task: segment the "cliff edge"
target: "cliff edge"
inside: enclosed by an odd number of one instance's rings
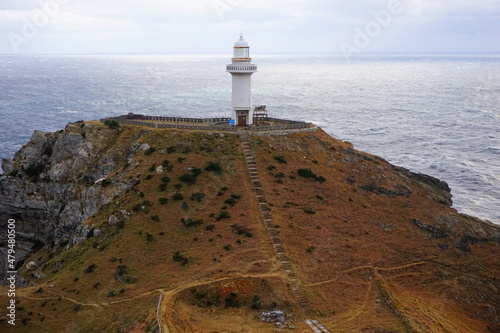
[[[355,150],[350,143],[337,140],[322,131],[276,135],[256,135],[146,128],[134,125],[108,126],[98,122],[77,122],[56,133],[35,132],[27,145],[1,164],[5,174],[0,177],[1,277],[6,274],[6,220],[16,220],[18,285],[18,324],[15,329],[0,318],[2,332],[106,331],[131,332],[162,330],[169,332],[273,332],[276,327],[257,318],[260,312],[271,309],[284,310],[289,316],[282,329],[310,333],[316,319],[327,331],[372,332],[496,332],[500,331],[499,226],[458,213],[452,208],[451,191],[445,182],[389,164],[385,159]],[[2,291],[2,303],[8,299]]]

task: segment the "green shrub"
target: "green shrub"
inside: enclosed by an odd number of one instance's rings
[[[286,164],[287,162],[284,156],[276,156],[272,157],[279,163],[282,164]]]
[[[315,247],[313,246],[309,247],[306,249],[306,252],[311,253],[315,250]]]
[[[157,215],[151,215],[151,220],[157,222],[161,221],[160,220],[159,216]]]
[[[190,170],[192,175],[196,177],[198,177],[200,174],[201,176],[202,170],[199,168],[193,168]]]
[[[226,298],[225,301],[225,307],[228,308],[237,308],[241,307],[239,301],[232,298]]]
[[[209,162],[207,166],[205,168],[206,171],[211,171],[215,173],[222,173],[223,169],[219,162]]]
[[[152,242],[154,238],[153,235],[152,235],[148,233],[147,232],[146,238],[147,242]]]
[[[319,200],[324,200],[324,198],[322,196],[318,195],[316,195],[316,198]]]
[[[224,250],[229,251],[231,249],[231,245],[227,244],[229,245],[225,245],[223,248]]]
[[[118,129],[120,125],[119,124],[117,121],[113,120],[105,120],[104,123],[109,129]]]
[[[315,180],[321,183],[323,183],[327,180],[322,176],[318,176]]]
[[[205,227],[206,232],[207,231],[213,231],[215,229],[215,225],[212,224]]]
[[[176,251],[173,255],[172,257],[174,262],[180,262],[182,267],[188,264],[189,260],[189,259],[183,256],[180,252],[181,251]]]
[[[172,197],[173,200],[178,201],[184,200],[184,198],[182,194],[177,192],[178,193],[175,193]]]
[[[159,191],[162,192],[166,192],[167,188],[167,183],[161,183],[158,188]]]
[[[196,176],[195,176],[191,174],[184,174],[179,177],[179,180],[189,185],[194,185],[196,181]]]
[[[317,178],[317,175],[310,169],[298,169],[298,175],[304,178],[313,178],[313,179]]]
[[[150,148],[146,150],[144,154],[147,156],[151,156],[156,150],[154,147],[150,147]]]
[[[254,295],[252,302],[251,309],[256,310],[261,310],[262,308],[260,300],[260,297],[256,295],[255,297]]]
[[[325,182],[327,180],[322,176],[318,176],[310,169],[299,169],[298,171],[298,175],[304,178],[311,178],[321,183]]]
[[[168,203],[168,198],[162,197],[158,199],[159,203],[162,205],[164,205]]]
[[[163,177],[159,180],[163,183],[168,183],[172,180],[168,177],[166,176]]]
[[[316,214],[316,212],[314,210],[310,209],[304,209],[304,212],[312,215]]]
[[[253,237],[253,235],[250,231],[252,230],[248,228],[247,227],[236,224],[234,224],[230,226],[232,227],[236,234],[240,235],[244,235],[247,237]]]
[[[204,199],[205,195],[205,194],[200,192],[196,192],[191,195],[191,200],[196,202],[200,202]]]
[[[37,179],[44,170],[45,166],[41,163],[33,163],[29,165],[25,170],[26,175],[32,178]]]
[[[231,216],[229,212],[225,211],[221,211],[219,214],[219,215],[216,219],[216,221],[221,221],[219,220],[227,219],[231,218]]]
[[[185,227],[191,227],[198,226],[204,223],[205,222],[201,219],[197,220],[193,220],[190,218],[183,218],[182,217],[181,222]]]
[[[145,180],[149,180],[153,178],[155,176],[151,174],[148,174],[145,178]]]
[[[237,199],[236,201],[235,199],[231,197],[231,198],[228,199],[224,201],[225,204],[229,204],[229,205],[233,206],[237,203]]]
[[[13,177],[15,177],[19,175],[19,171],[18,170],[15,170],[11,171],[8,175],[8,176]]]
[[[94,264],[89,265],[86,269],[85,272],[85,273],[89,274],[95,271],[96,265]]]
[[[152,172],[156,170],[156,164],[153,164],[149,169],[150,172]]]

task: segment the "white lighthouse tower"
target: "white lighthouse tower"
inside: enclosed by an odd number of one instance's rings
[[[232,76],[232,119],[234,119],[237,126],[247,126],[253,124],[253,116],[251,92],[251,77],[253,73],[257,72],[257,65],[251,64],[251,60],[249,53],[249,44],[244,40],[242,34],[234,46],[234,55],[232,59],[232,64],[227,65],[227,70]]]

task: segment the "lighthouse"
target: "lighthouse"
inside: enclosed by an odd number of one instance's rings
[[[232,118],[237,126],[248,126],[253,124],[253,117],[251,91],[251,77],[253,73],[257,72],[257,66],[251,63],[248,44],[241,35],[239,40],[234,44],[234,55],[232,59],[232,64],[226,65],[226,71],[232,75]]]

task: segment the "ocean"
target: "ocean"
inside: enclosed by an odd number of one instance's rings
[[[408,54],[362,55],[346,60],[336,55],[277,55],[255,54],[253,62],[259,66],[259,72],[253,75],[253,100],[255,105],[267,105],[270,116],[313,122],[335,137],[353,143],[356,148],[382,157],[394,164],[444,180],[452,187],[454,206],[458,211],[500,224],[500,55]],[[225,72],[225,65],[230,63],[230,55],[66,55],[56,56],[34,55],[0,55],[0,158],[11,157],[30,137],[34,130],[55,131],[63,128],[68,122],[97,119],[131,112],[144,114],[195,117],[230,116],[230,98],[231,76]]]

